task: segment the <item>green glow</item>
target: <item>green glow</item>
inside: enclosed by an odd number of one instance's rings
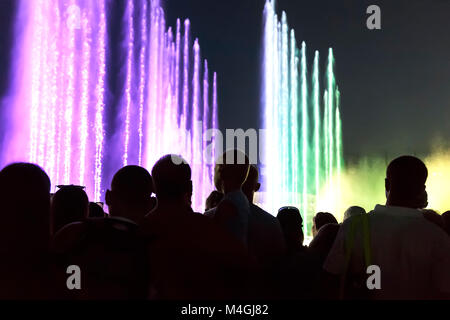
[[[263,98],[262,109],[265,137],[263,154],[264,162],[261,175],[264,191],[259,197],[258,203],[274,215],[281,206],[292,205],[298,207],[303,217],[305,235],[311,235],[311,219],[319,208],[334,209],[328,205],[334,202],[333,197],[327,196],[334,174],[343,168],[340,113],[338,104],[339,100],[333,71],[334,65],[333,53],[330,48],[326,72],[320,80],[319,60],[319,53],[315,51],[314,63],[309,74],[305,41],[301,45],[301,50],[298,49],[294,31],[289,29],[286,15],[283,11],[281,21],[275,12],[274,3],[268,0],[265,8],[264,21]],[[322,108],[321,103],[320,81],[324,82],[324,99]]]
[[[328,180],[330,176],[330,172],[329,165],[330,164],[329,159],[329,136],[327,131],[328,125],[328,94],[327,90],[325,90],[324,97],[324,112],[323,127],[324,145],[325,157],[324,161],[325,166],[324,167],[325,173],[325,177],[324,181]]]
[[[291,61],[290,60],[291,66],[290,72],[291,78],[291,85],[290,89],[291,99],[291,118],[292,130],[289,131],[289,141],[291,148],[289,156],[291,167],[292,175],[289,177],[290,185],[292,185],[292,194],[293,198],[292,200],[294,204],[298,203],[298,170],[299,166],[298,157],[298,134],[296,134],[298,131],[298,60],[296,44],[295,34],[294,30],[291,30],[291,41],[290,45]]]
[[[281,45],[281,65],[282,69],[281,94],[281,104],[282,110],[281,114],[282,120],[282,127],[287,128],[289,124],[288,123],[289,111],[290,107],[289,102],[289,71],[288,66],[289,62],[288,33],[288,29],[287,20],[285,12],[283,12],[282,15]],[[288,161],[281,161],[282,169],[282,186],[283,190],[286,190],[290,184],[289,158],[288,156]],[[286,144],[281,146],[282,150],[282,155],[290,155],[289,144]],[[285,196],[284,201],[289,200]]]
[[[341,180],[342,158],[343,154],[342,143],[342,126],[339,108],[340,100],[340,92],[336,87],[336,110],[335,115],[336,115],[335,119],[336,127],[335,125],[336,131],[335,135],[336,137],[336,177],[337,175],[336,184],[336,193],[340,194]],[[338,198],[336,206],[339,206],[340,202],[340,198]]]
[[[328,100],[327,107],[328,111],[327,116],[328,114],[328,126],[327,130],[328,140],[328,144],[329,152],[328,150],[329,160],[329,178],[330,188],[333,190],[332,179],[334,172],[334,148],[333,141],[334,143],[333,121],[334,101],[333,97],[334,87],[333,62],[333,55],[331,47],[329,51],[327,72]]]
[[[320,92],[319,83],[319,53],[317,50],[315,53],[313,74],[314,98],[314,122],[315,126],[314,129],[314,139],[315,161],[315,189],[316,199],[320,198],[319,197],[320,185],[320,127],[320,117],[319,90]]]
[[[308,212],[308,115],[307,92],[306,63],[306,45],[304,41],[302,44],[301,73],[302,83],[302,161],[303,175],[302,198],[302,212],[304,213]],[[304,221],[304,227],[307,231],[308,221],[306,218]]]

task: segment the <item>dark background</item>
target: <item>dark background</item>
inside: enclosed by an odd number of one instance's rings
[[[344,146],[346,158],[375,155],[392,156],[401,153],[427,154],[434,143],[450,142],[450,0],[392,0],[380,1],[348,0],[277,0],[277,12],[286,11],[289,25],[295,30],[298,43],[305,40],[308,52],[308,66],[312,65],[315,49],[319,50],[322,58],[322,72],[328,47],[333,47],[336,60],[336,78],[341,91]],[[262,16],[265,0],[167,0],[165,7],[170,24],[174,25],[177,17],[190,18],[194,36],[199,38],[202,53],[219,75],[220,124],[222,128],[259,128],[260,81],[262,34]],[[377,4],[381,9],[382,29],[373,31],[366,29],[366,8],[372,4]]]
[[[390,156],[402,153],[426,154],[434,144],[446,144],[450,137],[450,0],[394,0],[376,1],[354,0],[278,0],[277,12],[286,11],[290,27],[295,29],[298,42],[305,41],[308,49],[308,65],[312,63],[314,50],[319,50],[322,58],[322,72],[328,47],[333,47],[336,61],[336,77],[341,93],[341,110],[343,121],[344,149],[347,159],[373,155]],[[175,25],[177,17],[191,19],[192,37],[199,37],[203,57],[209,60],[210,68],[218,72],[219,80],[219,120],[221,128],[259,128],[260,79],[262,36],[262,14],[265,0],[166,0],[164,4],[169,25]],[[7,93],[11,71],[9,67],[11,59],[10,50],[13,39],[12,25],[15,0],[0,0],[0,98]],[[382,29],[373,31],[366,29],[366,8],[373,3],[381,7]]]

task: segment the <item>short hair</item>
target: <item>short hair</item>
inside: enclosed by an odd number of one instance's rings
[[[188,163],[180,156],[170,154],[164,156],[158,160],[152,169],[152,173],[156,194],[158,198],[166,198],[175,199],[180,197],[187,193],[192,193],[191,169]]]
[[[37,246],[46,246],[50,232],[50,180],[48,176],[41,168],[36,165],[27,163],[14,163],[4,168],[0,173],[0,203],[2,207],[2,217],[4,224],[1,232],[6,232],[0,236],[13,237],[20,237],[24,241],[34,241]]]
[[[330,213],[326,212],[318,212],[313,219],[315,224],[316,230],[318,230],[323,226],[327,224],[333,224],[331,223],[337,224],[338,222],[334,216]]]
[[[353,216],[361,214],[365,214],[366,212],[364,208],[357,206],[350,206],[344,213],[344,220],[345,220]]]
[[[130,165],[122,168],[115,174],[112,180],[111,187],[111,191],[122,200],[132,202],[136,202],[146,197],[150,197],[153,191],[153,183],[152,178],[149,172],[145,168],[138,166],[134,165]]]
[[[0,171],[0,199],[2,198],[3,205],[12,204],[18,211],[37,210],[36,205],[39,205],[43,201],[48,208],[50,197],[50,191],[51,183],[47,174],[39,166],[28,163],[14,163],[7,166]]]
[[[294,207],[286,206],[288,207],[283,207],[279,209],[277,216],[277,219],[284,230],[287,227],[296,225],[300,225],[304,222],[303,221],[302,217],[298,208]]]
[[[419,159],[413,156],[402,156],[391,161],[386,170],[386,178],[389,180],[391,189],[407,197],[411,195],[415,196],[421,193],[425,188],[425,184],[428,174],[427,166]]]
[[[70,223],[82,221],[88,217],[89,207],[89,199],[82,187],[74,186],[63,186],[53,195],[52,202],[52,211],[53,231],[56,232],[64,226]]]
[[[45,171],[37,165],[29,163],[13,163],[3,168],[0,172],[0,187],[7,188],[4,190],[14,190],[16,186],[18,190],[31,187],[37,189],[37,191],[50,192],[51,183],[49,178]]]

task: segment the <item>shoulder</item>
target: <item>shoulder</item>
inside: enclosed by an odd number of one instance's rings
[[[191,212],[193,213],[189,213],[187,217],[188,219],[195,223],[204,224],[211,224],[212,222],[213,221],[209,218],[211,217],[197,212]]]
[[[235,204],[229,199],[225,199],[221,201],[217,207],[215,213],[215,217],[228,216],[233,216],[238,214],[238,210]]]
[[[268,224],[273,225],[277,225],[279,224],[278,219],[269,213],[258,206],[254,204],[250,204],[250,217],[258,221]]]

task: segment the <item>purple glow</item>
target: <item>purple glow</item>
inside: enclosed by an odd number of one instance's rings
[[[79,146],[80,150],[79,161],[79,185],[84,185],[84,178],[86,170],[85,165],[86,149],[88,134],[88,119],[89,97],[89,81],[90,59],[90,42],[92,41],[91,36],[91,28],[89,24],[89,20],[85,13],[83,13],[82,21],[83,41],[83,60],[81,74],[82,72],[82,87],[81,108],[79,133],[80,139]]]
[[[211,160],[205,157],[205,131],[211,128],[217,128],[217,74],[210,90],[208,63],[201,59],[199,41],[190,42],[190,21],[185,19],[184,26],[179,19],[174,29],[167,27],[160,1],[128,0],[123,23],[123,55],[126,59],[124,64],[123,93],[113,104],[108,98],[107,58],[109,53],[107,27],[107,1],[75,0],[37,0],[22,1],[18,12],[27,13],[21,27],[25,30],[17,48],[17,65],[21,65],[13,106],[11,110],[13,121],[9,125],[12,138],[4,157],[0,159],[3,165],[13,161],[30,161],[43,167],[51,178],[53,192],[56,184],[78,184],[86,186],[86,190],[92,201],[101,201],[104,191],[103,178],[119,169],[120,165],[135,164],[143,165],[149,170],[160,157],[168,153],[179,153],[191,164],[194,189],[193,208],[201,212],[206,195],[213,190]],[[116,116],[116,125],[107,127],[105,123],[112,116]],[[135,28],[134,21],[139,22],[139,28]],[[109,142],[106,151],[105,144],[107,137]]]
[[[139,146],[138,165],[141,166],[142,165],[143,143],[144,132],[143,131],[143,119],[144,115],[145,95],[146,71],[145,62],[146,64],[146,59],[147,27],[147,1],[144,1],[143,5],[141,9],[143,14],[141,14],[141,42],[140,65],[140,73],[139,96]]]
[[[133,60],[134,38],[134,22],[133,15],[134,7],[133,0],[128,0],[128,4],[127,8],[128,16],[127,15],[129,32],[128,35],[128,43],[127,48],[128,52],[127,57],[127,67],[126,90],[126,108],[125,131],[125,140],[124,145],[125,149],[123,157],[123,165],[126,166],[128,165],[128,157],[130,134],[131,108],[132,110],[133,104],[131,93],[132,88]]]
[[[217,129],[219,128],[218,117],[218,106],[217,87],[217,74],[218,73],[214,72],[213,79],[213,103],[212,124],[212,129]],[[213,150],[213,162],[215,162],[217,158],[218,155],[216,151],[216,147]],[[215,140],[213,141],[214,145],[215,145]]]
[[[182,113],[183,119],[187,121],[186,119],[188,106],[189,102],[189,94],[188,96],[189,88],[188,82],[189,80],[189,32],[190,24],[189,20],[185,20],[184,49],[183,73],[183,111]]]
[[[207,140],[206,133],[208,129],[208,124],[210,123],[209,116],[209,75],[208,64],[206,60],[204,62],[203,89],[203,128],[202,149],[207,151]],[[203,170],[202,181],[208,181],[209,178],[207,170]],[[203,158],[202,160],[204,164],[207,164],[208,159],[206,153],[203,153]],[[205,199],[209,195],[202,192],[201,199]],[[205,192],[204,188],[202,191]]]
[[[181,23],[180,19],[177,19],[176,40],[176,50],[175,55],[176,53],[175,64],[175,104],[178,108],[179,103],[180,93],[180,62],[181,56],[180,58],[181,52]]]
[[[200,49],[198,39],[195,39],[194,44],[194,70],[192,82],[193,89],[192,106],[192,121],[191,125],[192,137],[192,144],[191,146],[193,162],[194,167],[198,166],[201,162],[200,156],[201,156],[202,139],[199,135],[199,131],[197,127],[199,119],[199,107],[200,73]],[[193,181],[201,181],[201,171],[195,170],[192,177]],[[195,193],[193,201],[195,203],[201,202],[201,193]],[[202,125],[200,123],[200,130],[202,129]]]
[[[98,59],[97,64],[99,67],[97,78],[97,83],[95,91],[95,96],[97,100],[95,118],[95,156],[94,179],[95,183],[94,190],[94,201],[100,201],[102,192],[101,187],[101,182],[103,163],[102,165],[103,157],[103,150],[104,134],[103,119],[105,92],[104,84],[105,79],[106,69],[105,62],[106,64],[106,50],[105,46],[106,32],[106,24],[105,3],[100,0],[99,5],[100,18],[99,27],[97,38],[97,55]]]

